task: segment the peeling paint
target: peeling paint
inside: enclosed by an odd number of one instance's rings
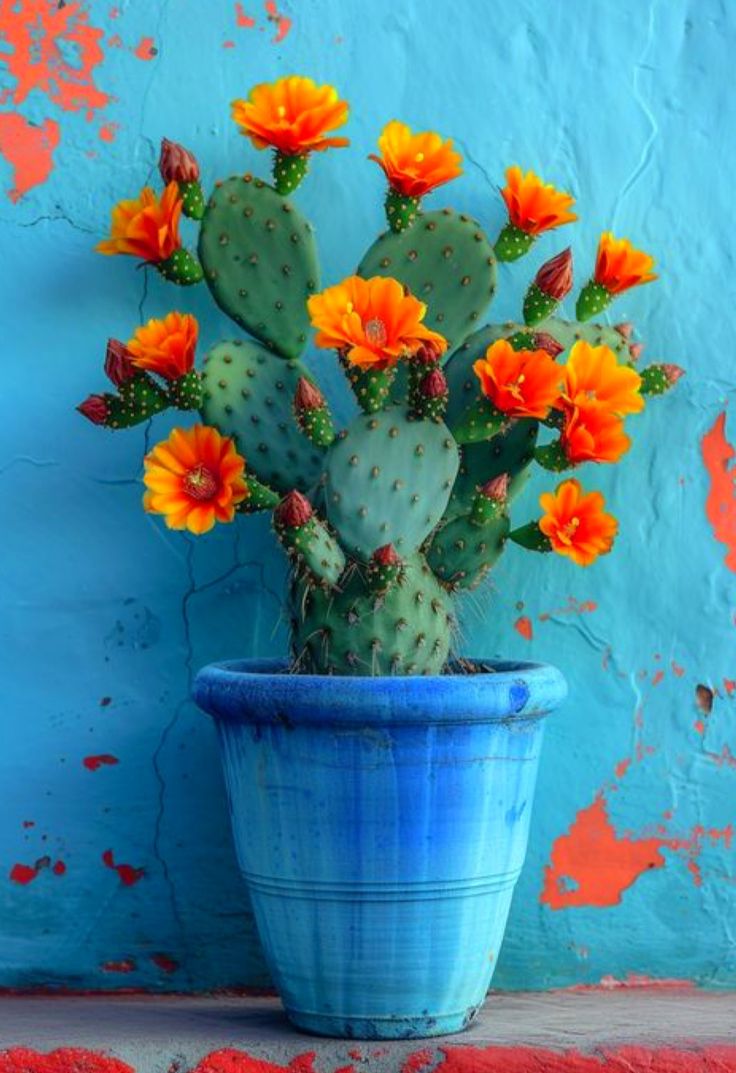
[[[119,1059],[81,1048],[61,1048],[48,1053],[43,1053],[23,1047],[17,1047],[0,1053],[0,1073],[136,1073],[131,1066]]]
[[[90,755],[83,758],[82,763],[85,768],[90,771],[96,771],[104,766],[113,766],[119,763],[118,758],[111,754],[99,754],[95,755]]]
[[[527,616],[524,615],[519,617],[514,624],[514,629],[526,640],[531,641],[533,637],[533,625],[531,619]]]
[[[144,36],[140,40],[138,44],[133,50],[136,57],[143,61],[149,61],[155,58],[158,54],[158,50],[152,37],[148,36]]]
[[[133,867],[129,864],[115,864],[112,850],[106,850],[102,855],[102,860],[106,867],[117,872],[123,886],[131,886],[136,884],[145,874],[145,869]]]
[[[253,1057],[244,1051],[232,1049],[224,1049],[209,1054],[198,1063],[192,1073],[355,1073],[354,1066],[342,1066],[331,1071],[316,1068],[314,1064],[316,1057],[315,1051],[296,1056],[286,1065],[275,1064],[265,1059]]]
[[[7,195],[11,201],[16,202],[32,188],[46,182],[53,168],[53,154],[59,143],[60,131],[59,124],[52,119],[45,119],[40,126],[30,122],[17,112],[0,112],[0,153],[13,169],[12,186]]]
[[[632,1045],[620,1048],[602,1048],[594,1054],[584,1054],[577,1050],[556,1051],[527,1047],[497,1047],[483,1048],[456,1046],[443,1048],[444,1060],[434,1068],[434,1073],[538,1073],[638,1073],[722,1073],[736,1069],[736,1048],[731,1046],[713,1046],[702,1050],[692,1049],[653,1048]]]
[[[703,461],[710,478],[710,486],[706,501],[706,514],[712,528],[715,539],[726,546],[727,552],[725,559],[726,566],[731,570],[736,571],[736,488],[734,484],[736,469],[732,464],[735,453],[734,449],[726,438],[726,414],[724,410],[716,419],[713,425],[703,438],[701,446]]]

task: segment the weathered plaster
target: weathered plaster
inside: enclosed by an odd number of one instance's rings
[[[733,848],[736,696],[733,447],[733,259],[730,229],[736,102],[730,78],[736,23],[720,0],[646,0],[441,4],[312,0],[307,4],[184,0],[106,3],[0,0],[0,240],[5,246],[1,318],[5,331],[0,458],[2,528],[0,650],[6,664],[0,746],[4,822],[0,842],[0,983],[13,987],[189,989],[264,983],[267,978],[233,857],[212,728],[187,699],[193,671],[209,659],[284,650],[279,604],[284,572],[263,521],[246,522],[201,541],[168,533],[140,511],[139,463],[145,446],[168,425],[106,436],[73,413],[77,401],[99,387],[104,341],[175,304],[200,316],[205,343],[234,332],[203,291],[181,293],[130,264],[94,256],[112,202],[154,176],[157,144],[162,133],[191,145],[202,161],[206,181],[241,168],[266,166],[228,120],[228,102],[255,82],[298,70],[337,83],[353,104],[352,150],[321,156],[299,200],[316,223],[328,283],[352,269],[381,224],[381,176],[365,159],[382,124],[393,115],[455,135],[466,157],[466,175],[446,197],[494,231],[503,216],[496,189],[508,161],[535,167],[578,195],[582,223],[503,271],[494,319],[513,315],[526,281],[544,259],[570,240],[580,281],[589,269],[597,233],[609,225],[657,253],[661,281],[621,299],[614,316],[644,325],[645,357],[677,361],[689,376],[635,428],[635,447],[620,467],[590,473],[622,520],[617,553],[586,571],[510,549],[488,588],[468,599],[463,620],[466,652],[554,660],[570,677],[571,702],[550,722],[529,856],[494,983],[502,987],[541,987],[654,977],[721,986],[736,983]],[[533,513],[536,478],[516,514]],[[339,376],[327,375],[340,412]]]

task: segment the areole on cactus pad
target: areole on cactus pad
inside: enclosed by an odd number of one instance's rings
[[[97,247],[106,254],[129,254],[157,267],[164,278],[186,286],[204,279],[218,305],[248,336],[211,345],[200,371],[195,367],[196,321],[174,310],[132,334],[128,347],[112,340],[105,368],[114,390],[91,396],[78,408],[92,422],[112,428],[132,427],[170,408],[200,412],[204,426],[217,431],[222,459],[236,453],[245,464],[234,495],[210,453],[215,442],[199,432],[159,444],[147,458],[147,509],[162,515],[167,525],[196,532],[244,513],[272,512],[274,536],[288,554],[292,574],[288,602],[294,672],[356,676],[440,674],[454,653],[454,594],[480,584],[510,541],[527,551],[554,552],[586,565],[611,548],[617,525],[599,496],[576,480],[581,464],[615,461],[629,446],[625,421],[676,382],[683,370],[667,361],[636,370],[641,349],[628,322],[612,327],[589,320],[625,290],[654,280],[653,259],[627,241],[604,231],[590,278],[577,296],[577,320],[561,319],[561,307],[574,285],[570,248],[554,251],[519,296],[520,321],[484,325],[483,318],[497,288],[498,262],[518,260],[547,234],[577,219],[574,196],[517,167],[508,168],[503,197],[509,215],[494,243],[474,218],[445,207],[424,212],[421,199],[462,173],[462,162],[450,139],[391,120],[379,139],[378,161],[387,179],[387,231],[370,244],[354,275],[321,291],[315,231],[290,198],[310,170],[310,154],[347,147],[347,140],[332,134],[346,122],[349,110],[333,88],[293,76],[256,87],[248,99],[233,103],[233,116],[256,150],[274,150],[272,183],[249,172],[218,182],[208,198],[201,189],[199,164],[191,151],[164,138],[159,169],[166,187],[160,195],[148,188],[114,208],[110,236]],[[334,350],[353,394],[357,417],[340,429],[314,373],[325,350]],[[550,471],[547,491],[512,524],[510,513],[534,464]],[[199,227],[198,258],[181,244],[182,213]],[[313,329],[318,358],[301,363]]]

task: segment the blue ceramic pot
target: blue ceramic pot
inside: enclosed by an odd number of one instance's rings
[[[429,677],[330,677],[289,675],[277,661],[241,661],[211,665],[200,672],[195,682],[195,701],[216,720],[239,862],[247,882],[266,958],[290,1020],[300,1028],[322,1035],[370,1039],[422,1037],[459,1031],[468,1025],[486,996],[502,941],[513,890],[524,860],[545,715],[567,695],[564,677],[549,665],[494,663],[495,673]]]

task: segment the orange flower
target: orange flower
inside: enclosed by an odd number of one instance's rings
[[[194,316],[173,311],[161,319],[152,319],[145,325],[138,328],[132,338],[127,344],[127,348],[133,359],[133,363],[139,368],[155,373],[168,380],[176,380],[186,375],[193,369],[198,336],[198,322]]]
[[[349,140],[341,137],[325,137],[326,133],[344,125],[348,117],[348,104],[340,99],[336,89],[329,85],[318,86],[311,78],[291,75],[273,82],[256,85],[250,92],[247,100],[238,99],[232,102],[232,117],[257,149],[273,147],[286,156],[298,155],[349,145]]]
[[[544,349],[515,351],[506,338],[495,341],[487,350],[485,357],[474,362],[473,369],[481,384],[482,391],[493,403],[497,409],[513,418],[529,417],[543,419],[559,396],[562,370]]]
[[[593,562],[598,556],[609,552],[618,529],[617,519],[604,511],[605,501],[600,492],[585,493],[577,479],[568,479],[561,483],[554,493],[545,493],[540,496],[540,504],[545,513],[538,523],[543,534],[549,539],[553,550],[571,559],[579,565],[586,566]]]
[[[606,410],[619,416],[640,412],[644,407],[644,399],[640,392],[641,378],[635,370],[625,365],[619,365],[613,351],[606,346],[593,347],[584,340],[578,340],[571,349],[564,369],[565,377],[564,397],[566,402],[573,406],[587,402],[597,402]]]
[[[235,514],[235,506],[247,497],[248,491],[244,478],[245,460],[237,453],[233,440],[223,436],[213,427],[197,425],[188,429],[174,428],[167,440],[156,445],[144,460],[146,493],[143,500],[146,511],[163,515],[167,526],[172,529],[187,529],[194,534],[201,534],[211,529],[216,522],[231,522]]]
[[[565,422],[560,441],[563,451],[569,463],[576,464],[588,461],[599,462],[616,462],[628,451],[631,441],[624,431],[623,421],[594,402],[585,401],[567,409]]]
[[[577,219],[577,215],[569,211],[575,200],[571,195],[557,190],[552,184],[545,184],[533,171],[529,171],[524,175],[518,166],[507,168],[506,175],[507,185],[502,189],[501,193],[507,207],[511,224],[528,235],[535,236],[545,231],[553,229]]]
[[[370,154],[369,158],[378,163],[385,173],[392,188],[407,197],[422,197],[430,191],[462,174],[461,155],[454,150],[451,138],[444,141],[436,132],[422,132],[414,134],[407,125],[397,120],[392,120],[384,128],[378,140],[380,155]]]
[[[618,294],[638,285],[647,283],[659,278],[653,272],[654,260],[651,256],[635,248],[628,239],[616,239],[611,232],[604,232],[599,240],[594,277],[595,282],[602,286],[611,294]]]
[[[421,323],[426,313],[426,305],[411,295],[405,294],[403,286],[394,278],[377,276],[367,280],[353,275],[307,300],[312,325],[318,330],[314,341],[318,347],[342,351],[350,363],[362,368],[385,369],[393,366],[403,357],[412,356],[423,347],[429,346],[438,358],[446,350],[447,344],[444,338]]]
[[[139,257],[146,261],[156,263],[167,260],[181,245],[179,222],[182,210],[182,202],[177,183],[173,182],[168,184],[159,199],[151,187],[144,187],[136,199],[120,201],[112,210],[111,231],[110,237],[97,245],[96,250],[106,255],[127,254]]]

